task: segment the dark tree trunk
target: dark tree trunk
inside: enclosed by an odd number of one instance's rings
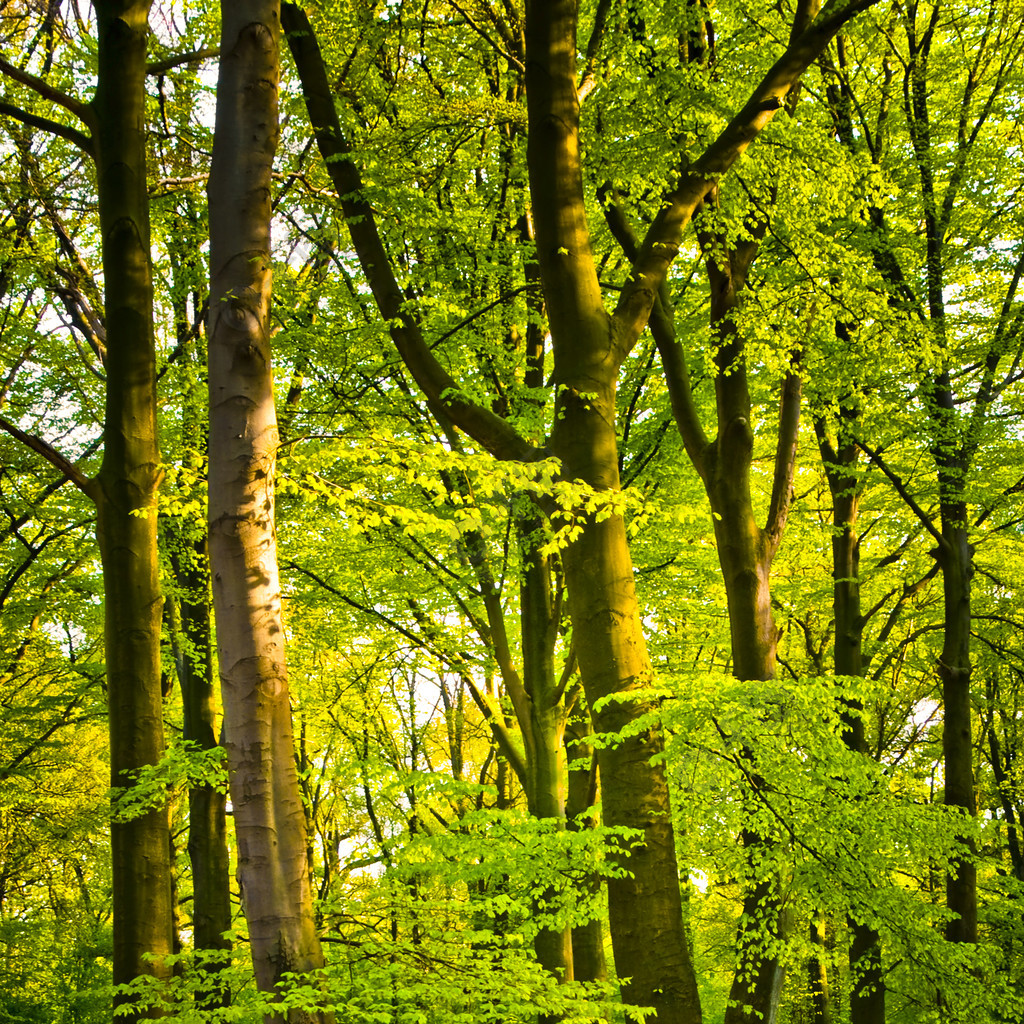
[[[131,786],[131,772],[160,760],[164,752],[160,658],[162,609],[157,550],[156,494],[160,476],[156,413],[153,302],[145,147],[146,64],[149,2],[97,0],[98,86],[92,105],[104,272],[107,343],[107,386],[103,461],[92,491],[98,509],[98,534],[105,590],[105,635],[110,726],[112,787],[116,791]],[[158,959],[173,950],[170,846],[166,806],[112,825],[112,847],[115,985],[145,974],[167,976]]]
[[[563,476],[605,493],[619,488],[615,393],[621,358],[603,302],[592,255],[583,196],[578,133],[579,108],[575,85],[576,5],[570,0],[542,3],[531,0],[526,11],[526,75],[529,121],[528,162],[539,266],[549,316],[558,396],[550,450],[560,459]],[[642,839],[626,857],[629,875],[608,880],[611,938],[625,1002],[654,1008],[660,1024],[693,1024],[701,1019],[698,991],[684,932],[669,792],[662,768],[650,762],[663,749],[660,735],[651,729],[599,751],[604,823],[634,829]],[[575,648],[588,703],[600,733],[619,733],[652,708],[634,695],[653,681],[633,581],[633,571],[623,519],[615,514],[599,522],[591,516],[563,556]]]
[[[176,593],[173,601],[172,644],[183,708],[182,739],[207,752],[218,746],[217,707],[213,657],[212,602],[206,522],[172,521],[167,525],[167,547]],[[200,488],[207,472],[207,404],[204,356],[200,354],[189,315],[188,300],[191,294],[194,311],[200,309],[208,283],[200,254],[197,217],[178,214],[170,243],[174,286],[172,292],[177,345],[185,379],[182,407],[181,449],[186,486]],[[197,785],[189,789],[188,851],[193,879],[192,923],[194,948],[199,951],[224,952],[232,947],[225,935],[231,928],[230,870],[226,818],[227,795],[210,785]],[[208,1009],[228,1005],[230,990],[216,979],[222,964],[211,963],[205,990],[197,994],[197,1004]]]
[[[205,752],[218,746],[215,726],[217,714],[213,671],[210,584],[205,540],[189,545],[184,552],[172,552],[171,561],[180,595],[177,599],[179,637],[175,637],[174,651],[183,706],[183,738]],[[210,785],[190,787],[188,849],[193,881],[193,942],[195,950],[224,951],[231,949],[231,942],[223,936],[231,927],[230,874],[226,820],[226,795]],[[219,989],[211,973],[211,991],[202,998],[205,1008],[227,1005],[228,994]],[[187,543],[182,536],[177,543]]]
[[[588,739],[592,731],[589,716],[586,712],[574,710],[567,723],[565,733],[566,758],[569,766],[567,785],[566,815],[569,829],[577,830],[590,827],[590,817],[597,799],[597,763]],[[581,981],[606,981],[608,976],[604,947],[604,929],[602,917],[598,916],[572,929],[572,944],[575,979]],[[597,900],[602,896],[603,883],[600,877],[592,877],[582,883],[589,895]]]
[[[942,570],[944,602],[944,639],[938,667],[943,699],[944,802],[949,806],[959,808],[972,817],[977,813],[973,772],[971,681],[971,579],[973,574],[972,551],[966,527],[967,503],[959,499],[943,510],[942,541],[938,549],[938,558]],[[973,943],[977,941],[977,868],[971,860],[964,858],[952,863],[946,882],[947,908],[957,916],[947,924],[946,934],[949,941]]]
[[[859,452],[853,434],[858,413],[855,408],[844,406],[840,414],[838,443],[833,448],[823,419],[815,420],[815,429],[833,504],[832,570],[835,639],[834,646],[834,671],[837,676],[858,678],[863,674],[862,641],[864,624],[861,613],[858,518],[861,485],[856,473]],[[885,1024],[886,991],[882,971],[880,937],[876,930],[852,917],[849,922],[851,933],[849,959],[851,978],[850,1007],[851,1024]],[[845,718],[844,741],[849,749],[864,757],[870,757],[859,701],[850,700]]]

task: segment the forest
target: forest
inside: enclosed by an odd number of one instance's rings
[[[1024,146],[1024,0],[222,0],[0,0],[0,1024],[75,1024],[162,1019],[190,1024],[989,1024],[1024,1021]]]

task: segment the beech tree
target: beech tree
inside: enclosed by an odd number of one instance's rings
[[[613,314],[606,312],[591,247],[580,159],[576,4],[527,5],[525,22],[505,26],[504,39],[520,47],[519,65],[524,67],[528,117],[527,161],[537,258],[551,338],[552,380],[559,389],[548,450],[559,459],[562,476],[597,492],[614,492],[619,487],[615,392],[620,369],[644,328],[683,231],[705,197],[779,109],[787,93],[845,22],[868,4],[830,5],[790,46],[718,139],[680,174],[637,252]],[[626,1001],[656,1008],[660,1020],[700,1020],[699,997],[683,926],[668,791],[660,767],[651,764],[661,747],[657,733],[649,730],[599,752],[605,824],[639,829],[644,838],[629,858],[629,876],[609,880],[610,927]],[[569,606],[582,681],[598,732],[622,735],[647,708],[629,694],[643,691],[653,678],[642,634],[623,517],[615,513],[586,515],[563,555]],[[498,458],[529,459],[539,455],[507,422],[466,399],[426,346],[420,324],[405,307],[363,192],[359,169],[345,157],[349,148],[321,78],[315,88],[308,73],[305,90],[319,146],[332,171],[359,260],[401,356],[420,386],[454,423]],[[596,50],[603,27],[600,18],[591,49]]]
[[[999,190],[999,176],[983,154],[1005,125],[1005,106],[1022,50],[1022,33],[1008,6],[992,3],[965,36],[950,9],[938,3],[899,12],[894,23],[898,33],[887,48],[886,78],[876,102],[861,107],[860,86],[849,64],[849,45],[838,46],[832,101],[838,136],[850,151],[863,154],[876,166],[905,179],[920,228],[909,232],[898,214],[872,206],[867,223],[869,257],[893,306],[921,347],[920,372],[910,389],[928,425],[927,449],[934,471],[938,514],[929,511],[906,479],[890,466],[882,448],[894,439],[855,438],[889,479],[934,543],[933,556],[943,582],[943,646],[935,661],[942,688],[945,802],[973,816],[977,811],[973,763],[971,669],[972,624],[971,599],[975,542],[972,520],[968,493],[986,424],[1015,376],[1021,349],[1014,340],[1017,297],[1024,261],[1019,246],[994,243],[1003,252],[984,276],[994,309],[984,328],[966,312],[962,296],[975,288],[964,279],[964,259],[972,273],[985,258],[993,224],[981,225],[969,199],[973,192]],[[976,866],[968,855],[951,867],[946,882],[950,940],[970,943],[978,941]],[[964,345],[976,350],[969,369],[959,369]],[[914,174],[903,177],[892,162],[907,157]],[[930,95],[939,74],[947,87],[941,98]],[[903,234],[906,245],[895,245],[896,232]],[[967,339],[968,330],[978,332],[980,339]]]
[[[296,773],[275,533],[274,481],[278,442],[271,362],[269,321],[272,273],[270,259],[271,173],[278,135],[277,114],[281,25],[277,0],[224,4],[215,142],[209,181],[211,263],[209,340],[210,452],[209,485],[210,555],[224,713],[224,743],[227,750],[238,851],[238,870],[258,987],[274,993],[286,972],[308,975],[324,965],[314,921],[306,852],[306,820]],[[288,1021],[328,1019],[317,1012],[290,1010]]]
[[[106,401],[103,458],[98,473],[91,478],[42,440],[3,420],[3,428],[43,455],[94,502],[103,571],[111,772],[116,817],[111,825],[114,922],[114,982],[124,984],[142,974],[168,975],[161,959],[172,951],[170,847],[166,806],[117,816],[118,794],[133,786],[133,772],[159,761],[164,751],[160,659],[162,598],[160,593],[155,500],[161,474],[157,432],[152,283],[146,161],[146,121],[145,112],[149,0],[123,2],[96,2],[96,93],[88,103],[63,93],[41,79],[4,60],[0,71],[83,122],[84,132],[5,103],[3,114],[68,140],[94,160],[104,276]]]

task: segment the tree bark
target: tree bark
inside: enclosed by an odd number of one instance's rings
[[[753,505],[750,482],[754,440],[744,342],[733,320],[758,246],[754,241],[742,243],[723,257],[716,256],[717,242],[702,235],[711,290],[711,324],[719,342],[715,353],[717,436],[709,444],[693,433],[694,411],[681,424],[691,433],[686,446],[703,480],[711,508],[729,615],[733,673],[739,680],[771,680],[775,677],[778,631],[771,608],[770,571],[788,516],[795,465],[802,387],[797,371],[790,371],[782,383],[772,493],[765,528],[758,524]],[[737,938],[737,967],[725,1015],[725,1024],[744,1024],[755,1019],[772,1023],[776,1018],[786,970],[777,956],[764,953],[764,931],[779,937],[786,927],[776,879],[754,879],[744,898]],[[743,754],[749,764],[747,801],[754,802],[762,785],[751,750]],[[751,854],[768,840],[744,827],[740,841]],[[669,385],[679,392],[681,381],[678,377]],[[663,339],[662,350],[671,346],[671,339]]]
[[[96,503],[105,595],[105,636],[111,748],[111,782],[115,793],[131,787],[133,771],[158,762],[164,753],[160,659],[162,608],[158,569],[156,495],[161,473],[157,434],[150,232],[146,174],[145,91],[149,0],[96,0],[98,81],[92,109],[104,272],[107,339],[104,453],[101,467],[90,491]],[[112,825],[114,984],[125,983],[140,975],[168,976],[159,959],[173,949],[170,846],[166,806]],[[124,1020],[138,1019],[129,1009]]]
[[[286,972],[313,974],[325,963],[314,924],[306,851],[306,820],[296,773],[278,572],[274,510],[274,471],[278,441],[271,366],[269,327],[271,284],[270,235],[271,170],[278,137],[277,113],[281,30],[278,0],[240,0],[222,5],[222,38],[213,159],[209,183],[211,287],[209,334],[210,457],[209,482],[210,554],[232,799],[238,850],[238,871],[258,988],[272,993]],[[288,1023],[328,1020],[329,1013],[290,1010]]]

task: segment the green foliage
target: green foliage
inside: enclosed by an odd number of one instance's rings
[[[164,755],[158,763],[133,772],[131,785],[111,790],[112,820],[124,821],[141,815],[154,808],[165,805],[172,795],[189,788],[208,786],[220,792],[227,793],[228,779],[224,750],[220,746],[203,750],[199,744],[175,737],[167,746]]]
[[[550,557],[555,675],[565,669],[559,700],[580,702],[559,557],[587,523],[625,517],[655,675],[631,696],[651,710],[634,730],[659,729],[672,786],[685,900],[707,1021],[720,1020],[729,992],[743,894],[759,882],[786,909],[741,922],[789,969],[780,1020],[807,1019],[806,964],[820,958],[833,979],[835,1021],[848,1015],[850,919],[880,933],[891,1022],[1016,1020],[1021,1015],[1024,780],[1020,378],[1020,4],[981,7],[876,5],[806,74],[799,105],[780,114],[704,207],[676,258],[668,280],[676,338],[687,355],[695,407],[712,441],[719,367],[720,340],[709,327],[705,261],[756,240],[760,251],[732,324],[742,338],[751,399],[753,509],[763,523],[772,497],[779,381],[799,370],[805,411],[793,506],[771,579],[781,662],[774,682],[732,679],[730,623],[710,508],[676,433],[665,378],[648,335],[624,364],[616,394],[623,489],[599,491],[561,476],[557,461],[496,462],[435,413],[397,357],[312,148],[299,87],[286,66],[275,226],[275,363],[281,431],[276,490],[298,760],[327,969],[271,997],[290,1007],[330,1004],[339,1022],[592,1020],[621,1011],[611,986],[553,984],[531,947],[539,931],[605,917],[598,883],[623,865],[609,855],[638,837],[531,817],[499,733],[523,759],[528,747],[507,682],[524,673],[523,588],[530,550]],[[183,1021],[259,1021],[271,998],[257,995],[243,949],[214,977],[212,953],[191,949],[185,788],[226,783],[222,753],[175,740],[162,761],[113,792],[105,776],[101,596],[88,502],[6,433],[0,453],[0,1020],[93,1024],[109,1012],[110,882],[103,835],[112,791],[116,821],[174,801],[184,947],[167,990],[140,978],[131,988]],[[503,416],[534,444],[547,443],[558,395],[549,344],[539,367],[529,365],[527,338],[546,342],[527,190],[524,85],[516,64],[521,12],[515,5],[392,2],[376,6],[333,0],[313,12],[339,109],[409,313],[462,395]],[[594,253],[609,309],[629,269],[604,215],[616,200],[640,237],[680,172],[722,128],[785,43],[789,5],[613,4],[582,113],[583,172]],[[0,153],[0,415],[96,472],[105,370],[88,315],[103,324],[94,180],[70,142],[5,118]],[[151,205],[165,480],[159,511],[169,597],[202,597],[176,578],[200,567],[205,515],[204,186],[210,142],[210,67],[188,62],[151,77]],[[963,441],[971,456],[958,471],[974,551],[972,685],[977,821],[943,805],[942,710],[936,670],[943,634],[942,589],[932,553],[941,491],[934,455]],[[815,452],[812,418],[836,444],[857,440],[863,679],[828,675],[834,646],[832,498]],[[3,12],[4,50],[68,95],[90,95],[96,54],[88,24],[62,5],[47,29],[41,5],[14,4]],[[979,866],[981,941],[975,949],[945,942],[944,874],[964,857]],[[150,60],[201,50],[216,37],[215,8],[188,3],[155,10]],[[43,117],[54,111],[22,85],[5,78],[4,101]],[[683,57],[703,11],[714,20],[714,53]],[[910,88],[925,74],[929,145],[924,152]],[[950,410],[936,416],[928,382],[950,377]],[[851,751],[843,736],[852,716],[863,724],[869,756]],[[580,71],[599,5],[581,6]],[[927,56],[910,52],[936,10]],[[202,998],[227,986],[232,1005],[211,1009]],[[948,220],[937,235],[928,222],[949,194]],[[569,767],[589,771],[589,748]],[[823,921],[826,946],[807,937]]]

